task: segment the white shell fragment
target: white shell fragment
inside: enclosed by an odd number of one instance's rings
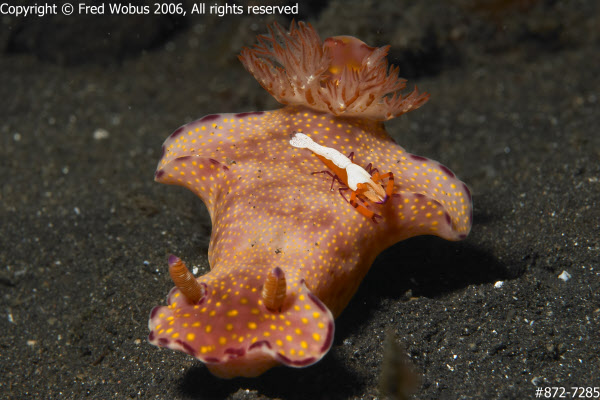
[[[566,271],[564,271],[557,277],[565,282],[567,282],[573,276]]]

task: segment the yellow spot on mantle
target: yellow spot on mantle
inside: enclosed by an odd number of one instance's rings
[[[239,314],[238,310],[233,309],[233,310],[228,311],[227,314],[228,317],[234,317],[238,315]]]

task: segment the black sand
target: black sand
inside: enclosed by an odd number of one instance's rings
[[[203,365],[185,354],[157,349],[147,343],[147,319],[152,306],[163,304],[171,284],[167,271],[166,256],[173,252],[205,273],[210,222],[202,202],[185,189],[154,184],[153,175],[163,141],[177,126],[211,113],[262,110],[278,107],[235,59],[242,45],[250,45],[272,19],[245,16],[164,18],[160,17],[3,17],[0,38],[0,164],[2,180],[0,208],[0,398],[71,399],[366,399],[385,398],[377,389],[386,330],[391,328],[423,380],[415,399],[530,399],[538,387],[600,387],[600,118],[599,108],[600,22],[597,1],[466,1],[330,3],[322,8],[301,3],[298,18],[312,22],[322,36],[352,34],[372,45],[393,44],[390,57],[409,81],[432,94],[427,105],[388,124],[388,132],[408,151],[441,161],[471,187],[475,206],[473,231],[464,242],[452,243],[428,236],[401,242],[380,256],[347,309],[337,321],[334,346],[319,364],[305,369],[276,368],[256,379],[218,380]],[[567,282],[558,278],[564,270],[572,277]]]

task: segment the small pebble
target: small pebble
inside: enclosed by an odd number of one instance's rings
[[[557,277],[565,282],[567,282],[572,276],[568,272],[564,271]]]
[[[109,137],[109,133],[107,130],[100,128],[99,128],[94,131],[93,136],[95,140],[101,140],[106,139]]]

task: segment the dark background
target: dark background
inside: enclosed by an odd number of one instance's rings
[[[167,272],[166,256],[173,252],[205,274],[211,224],[202,202],[185,189],[154,184],[153,175],[164,139],[179,126],[207,114],[271,109],[279,106],[242,67],[235,56],[275,19],[288,27],[287,17],[241,16],[90,16],[0,17],[0,67],[0,398],[79,399],[383,399],[377,385],[384,354],[383,339],[389,328],[422,378],[416,399],[495,399],[534,398],[536,386],[600,386],[600,162],[599,112],[600,10],[597,0],[339,1],[300,3],[296,19],[311,22],[323,37],[351,34],[373,46],[391,44],[390,61],[400,66],[400,74],[432,95],[423,108],[387,123],[389,133],[408,151],[443,162],[471,187],[475,207],[473,231],[464,242],[452,243],[428,236],[401,242],[380,256],[336,325],[334,346],[321,362],[307,369],[276,368],[255,379],[218,380],[189,355],[157,349],[146,342],[148,314],[154,305],[163,304],[172,285]],[[565,270],[573,277],[565,282],[557,277]]]

